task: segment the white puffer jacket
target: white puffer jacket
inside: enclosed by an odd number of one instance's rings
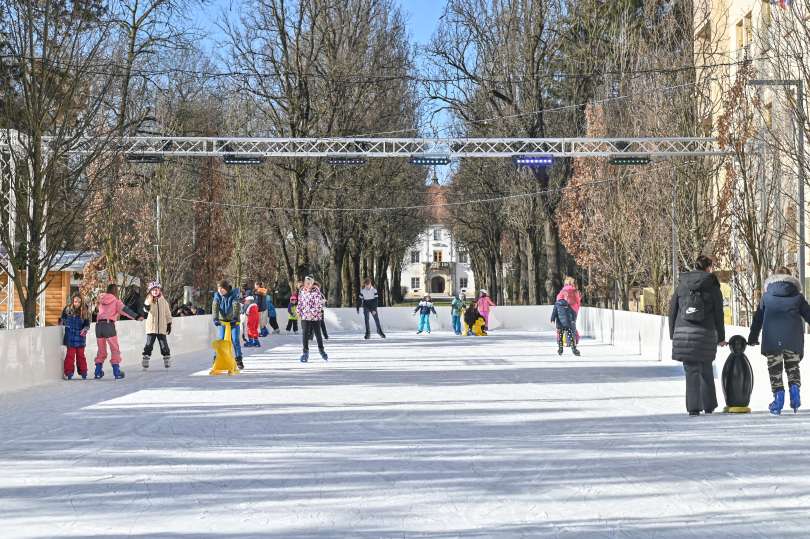
[[[171,310],[168,302],[162,295],[155,299],[151,294],[145,299],[145,305],[148,309],[149,313],[145,324],[146,334],[159,334],[166,335],[168,332],[168,327],[172,321]]]

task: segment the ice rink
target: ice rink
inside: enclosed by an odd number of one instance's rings
[[[760,408],[753,415],[688,418],[683,407],[683,372],[676,362],[648,362],[595,342],[583,341],[583,358],[558,357],[551,334],[494,332],[487,338],[461,338],[445,333],[422,336],[400,333],[365,342],[360,336],[335,335],[327,343],[329,363],[314,355],[309,364],[299,364],[300,340],[287,336],[265,339],[266,348],[245,358],[246,371],[234,377],[208,377],[208,355],[181,356],[167,372],[156,354],[150,371],[142,373],[137,357],[125,358],[126,380],[83,381],[52,383],[0,397],[0,537],[271,538],[553,537],[558,538],[807,538],[810,530],[810,413],[772,417]]]

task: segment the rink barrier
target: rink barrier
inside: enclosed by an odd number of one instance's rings
[[[61,379],[65,349],[62,345],[62,327],[47,327],[0,331],[0,357],[4,374],[0,378],[0,392],[22,389],[38,384]],[[640,313],[583,307],[578,318],[578,329],[581,335],[591,338],[597,343],[610,345],[634,358],[655,361],[670,361],[671,355],[667,317]],[[491,315],[490,326],[492,330],[546,332],[554,331],[554,327],[550,320],[552,306],[509,306],[495,308]],[[210,316],[175,318],[170,342],[173,356],[209,350],[215,333]],[[125,369],[138,365],[144,342],[144,322],[121,321],[117,325]],[[362,334],[364,330],[363,312],[350,308],[327,308],[325,316],[329,332]],[[418,320],[411,307],[380,308],[380,317],[384,331],[415,332]],[[431,316],[432,331],[449,331],[452,326],[449,307],[437,307],[438,318]],[[759,361],[759,350],[747,352],[754,368],[758,387],[762,387],[763,375],[764,361]],[[86,350],[90,371],[96,354],[95,328],[91,328]],[[747,337],[748,329],[726,326],[727,339],[736,334]],[[278,309],[278,323],[283,331],[287,323],[286,309]],[[720,368],[729,352],[727,348],[718,350],[716,365]],[[152,356],[158,360],[160,350],[156,343]],[[371,319],[372,333],[376,329]]]

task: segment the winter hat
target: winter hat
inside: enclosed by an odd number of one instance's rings
[[[298,300],[298,296],[297,294],[293,294],[290,298],[290,301],[293,302],[297,302]]]
[[[153,289],[157,288],[162,289],[162,284],[158,281],[153,281],[149,283],[148,287],[147,292],[151,292]]]
[[[487,294],[488,296],[488,292],[487,289],[480,289],[480,292],[483,294]]]
[[[244,302],[248,304],[254,303],[255,299],[254,296],[250,295],[249,295],[244,298]]]

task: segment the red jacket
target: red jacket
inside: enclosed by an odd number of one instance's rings
[[[258,307],[255,303],[248,306],[246,311],[247,321],[247,337],[251,339],[257,339],[259,336],[259,326],[260,316]]]

